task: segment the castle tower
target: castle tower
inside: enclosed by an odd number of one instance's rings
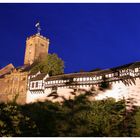
[[[46,39],[48,38],[42,36],[41,34],[40,36],[40,27],[39,23],[35,24],[38,25],[35,27],[38,27],[38,33],[28,38],[27,37],[26,44],[26,48],[25,52],[24,65],[30,65],[36,61],[34,60],[42,59],[47,56],[48,52],[49,44],[49,39]]]

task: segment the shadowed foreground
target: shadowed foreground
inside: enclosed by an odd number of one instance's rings
[[[54,103],[47,101],[42,103],[42,102],[21,106],[14,103],[8,104],[0,104],[0,136],[17,137],[15,136],[25,137],[23,136],[29,137],[38,136],[36,137],[49,136],[64,136],[73,137],[71,136],[77,137],[81,136],[85,137],[111,137],[136,136],[140,136],[139,122],[140,118],[140,109],[133,106],[132,105],[131,110],[126,110],[126,106],[124,100],[116,102],[111,98],[105,100],[97,101],[90,101],[87,99],[87,95],[81,95],[72,100],[66,100],[62,105],[58,103]]]

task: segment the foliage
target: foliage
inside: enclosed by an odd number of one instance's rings
[[[40,60],[36,62],[32,65],[31,72],[36,72],[40,71],[40,72],[49,74],[50,75],[55,75],[62,74],[64,71],[64,63],[62,59],[57,56],[57,54],[53,53],[55,54],[48,54],[46,58],[42,60]]]
[[[131,118],[132,119],[129,123],[126,118],[130,118],[130,114],[129,117],[126,114],[125,106],[125,102],[123,101],[115,102],[115,100],[111,98],[110,99],[98,101],[90,102],[86,99],[85,99],[84,95],[81,95],[74,100],[68,101],[67,101],[63,104],[67,111],[60,122],[60,119],[57,128],[60,137],[61,136],[95,136],[93,137],[102,136],[110,136],[108,137],[117,136],[126,136],[133,135],[133,129],[135,126],[133,120],[131,115]],[[127,121],[127,125],[126,126],[125,121]],[[133,127],[132,128],[129,126],[133,125]]]
[[[50,102],[50,101],[34,103],[21,106],[13,104],[0,104],[0,136],[69,136],[73,136],[77,137],[81,136],[86,137],[84,136],[91,137],[106,137],[139,136],[139,129],[135,127],[136,125],[135,119],[138,117],[139,119],[139,113],[136,109],[130,110],[126,110],[125,100],[123,100],[116,102],[113,98],[109,98],[105,100],[95,101],[89,101],[86,95],[81,95],[72,100],[66,100],[63,104],[55,103]]]
[[[136,121],[136,128],[134,130],[134,136],[140,137],[140,107],[138,108],[137,109],[136,113],[134,117],[136,118],[134,118]]]
[[[35,122],[32,120],[27,116],[22,114],[22,113],[19,108],[19,106],[12,104],[7,104],[9,105],[3,104],[1,104],[0,107],[0,136],[8,136],[6,137],[11,136],[9,137],[14,136],[32,136],[38,134],[38,132]]]

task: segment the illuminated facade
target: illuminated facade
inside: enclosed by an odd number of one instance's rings
[[[118,67],[105,70],[100,70],[92,72],[84,72],[65,74],[54,76],[49,76],[48,74],[44,74],[39,72],[35,74],[30,74],[30,70],[29,68],[31,64],[40,59],[44,59],[48,53],[49,43],[49,39],[40,35],[40,28],[37,23],[38,33],[26,39],[26,47],[24,61],[24,65],[20,67],[16,68],[11,64],[0,70],[0,102],[7,102],[11,101],[16,100],[16,102],[20,104],[29,103],[40,101],[50,100],[54,102],[62,102],[65,100],[72,99],[76,96],[80,94],[85,94],[88,90],[94,95],[90,98],[93,100],[100,100],[108,97],[112,97],[118,100],[123,98],[127,99],[132,97],[136,103],[136,105],[140,105],[140,62],[136,62],[125,65]],[[103,86],[105,85],[109,85],[105,88]]]

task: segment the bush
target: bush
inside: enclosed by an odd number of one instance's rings
[[[139,129],[136,128],[135,118],[138,118],[135,115],[136,110],[130,111],[126,110],[126,106],[124,100],[116,102],[111,98],[105,100],[95,101],[89,101],[86,97],[86,95],[81,95],[72,100],[66,100],[62,105],[58,103],[53,103],[49,101],[30,104],[24,105],[23,106],[12,104],[0,104],[0,136],[29,136],[27,137],[34,136],[72,136],[77,137],[81,136],[85,137],[110,137],[135,136],[139,135]]]

